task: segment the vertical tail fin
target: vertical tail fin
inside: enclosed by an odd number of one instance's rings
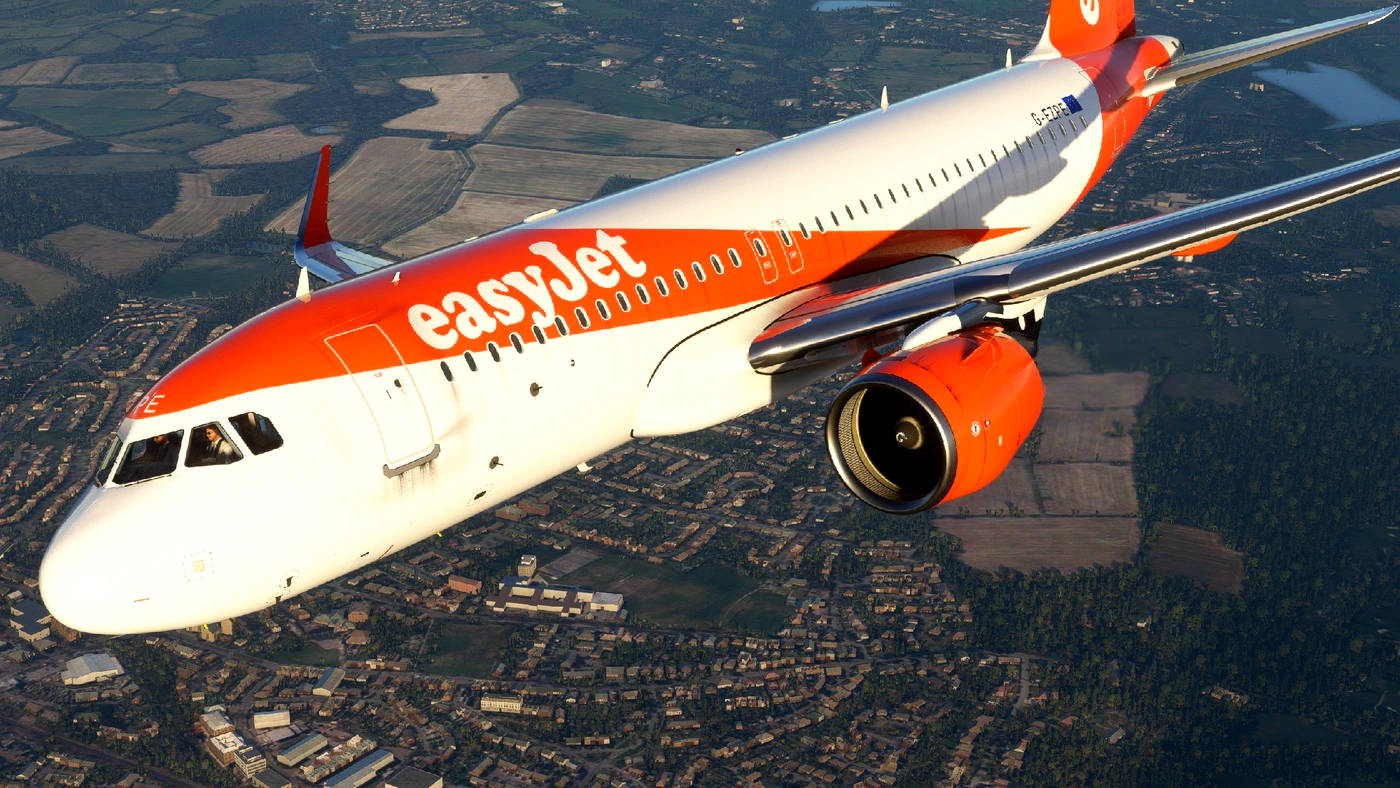
[[[1049,18],[1040,43],[1026,60],[1042,60],[1072,56],[1101,49],[1136,34],[1134,0],[1051,0]]]

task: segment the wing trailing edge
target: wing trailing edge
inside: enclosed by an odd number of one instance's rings
[[[1203,51],[1182,57],[1151,75],[1141,91],[1141,95],[1150,96],[1296,49],[1382,21],[1396,10],[1396,6],[1389,7]]]
[[[394,262],[346,246],[334,240],[328,228],[328,208],[330,169],[330,146],[322,146],[315,175],[309,188],[307,200],[304,207],[294,254],[298,265],[328,283],[336,283],[390,265]]]
[[[1025,302],[1189,248],[1203,246],[1232,235],[1277,221],[1400,179],[1400,151],[1400,149],[1290,181],[1148,219],[1073,238],[977,261],[876,287],[824,309],[803,305],[770,326],[749,347],[750,366],[761,372],[780,372],[832,361],[832,357],[889,341],[925,322],[975,300],[1004,305]]]

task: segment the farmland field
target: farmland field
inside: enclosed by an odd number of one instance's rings
[[[34,304],[41,306],[63,294],[78,283],[74,278],[63,272],[46,265],[0,250],[0,280],[17,284],[24,289],[25,293]]]
[[[131,133],[107,140],[115,145],[125,145],[133,149],[169,152],[182,152],[213,143],[226,137],[226,133],[215,127],[199,123],[187,122]],[[121,152],[114,147],[112,152]]]
[[[261,199],[261,195],[219,196],[213,194],[212,185],[219,178],[226,175],[228,171],[205,171],[197,173],[179,173],[179,194],[173,210],[142,231],[142,235],[174,239],[198,237],[213,231],[223,219],[247,209]]]
[[[469,149],[468,154],[476,168],[466,182],[468,190],[579,201],[592,198],[611,176],[620,176],[643,180],[651,180],[700,164],[704,160],[676,158],[609,156],[520,148],[490,144],[479,144]]]
[[[995,481],[982,490],[938,507],[935,511],[942,516],[963,514],[977,516],[992,514],[1010,514],[1017,512],[1035,515],[1041,513],[1035,490],[1031,462],[1022,456],[1018,456]]]
[[[430,149],[431,140],[417,138],[381,137],[364,143],[332,176],[330,219],[336,236],[361,242],[378,243],[412,226],[426,221],[438,213],[453,197],[467,168],[466,158],[459,151]],[[296,234],[303,204],[298,200],[268,225],[269,230]]]
[[[544,198],[462,192],[448,211],[422,224],[383,244],[383,248],[395,255],[409,257],[428,252],[517,223],[527,216],[552,208],[561,210],[573,204],[569,201],[553,200]]]
[[[720,157],[732,154],[735,148],[750,148],[771,140],[772,136],[760,131],[695,127],[676,123],[602,114],[564,102],[552,101],[531,101],[512,109],[493,129],[489,140],[499,143],[573,151],[619,154],[701,157]]]
[[[1129,518],[1001,517],[940,519],[937,523],[938,529],[957,536],[963,541],[961,560],[971,566],[989,572],[1005,566],[1025,573],[1044,568],[1053,568],[1066,572],[1085,567],[1131,562],[1138,548],[1140,536],[1137,520]]]
[[[334,145],[340,141],[341,135],[305,135],[293,125],[285,125],[239,136],[200,148],[189,155],[203,166],[224,166],[251,163],[265,163],[294,160],[314,153],[324,145]]]
[[[29,126],[0,130],[0,159],[3,159],[53,147],[69,142],[70,138],[35,127]]]
[[[1146,557],[1149,568],[1159,574],[1185,577],[1213,590],[1225,593],[1237,593],[1241,590],[1244,571],[1241,554],[1224,546],[1218,533],[1177,525],[1164,525],[1160,535],[1151,545]]]
[[[145,292],[152,297],[173,299],[193,296],[206,297],[219,297],[244,291],[252,284],[281,271],[290,283],[294,277],[292,266],[267,257],[250,257],[204,253],[181,260],[159,277]]]
[[[80,58],[71,56],[48,58],[15,66],[0,72],[0,85],[47,85],[56,84],[63,80]]]
[[[518,99],[519,93],[509,75],[496,73],[468,73],[437,76],[411,77],[399,80],[406,88],[431,91],[437,103],[432,106],[416,110],[386,122],[384,126],[391,129],[411,129],[469,134],[480,134],[490,120],[502,109]]]
[[[41,240],[52,244],[60,250],[105,275],[119,275],[137,270],[144,263],[177,244],[151,240],[87,224],[79,224],[44,236]]]
[[[174,66],[167,63],[111,63],[107,64],[85,64],[74,67],[62,84],[69,85],[86,85],[132,83],[154,83],[174,81],[178,76]]]
[[[1037,464],[1034,471],[1037,487],[1041,491],[1044,510],[1049,515],[1110,515],[1137,516],[1138,508],[1131,466],[1097,463],[1070,463],[1064,464]]]
[[[20,88],[9,108],[33,114],[82,135],[97,137],[113,135],[175,123],[190,115],[206,111],[218,103],[214,98],[181,95],[172,98],[165,90],[152,87],[130,87],[95,90],[72,88],[27,88]]]
[[[1133,455],[1133,442],[1129,432],[1136,421],[1136,415],[1131,408],[1099,410],[1045,409],[1041,419],[1042,436],[1038,455],[1038,462],[1131,462]]]
[[[285,121],[284,117],[274,111],[273,104],[306,89],[309,85],[248,78],[223,81],[199,81],[182,83],[179,88],[226,100],[232,102],[218,109],[230,119],[224,126],[235,129],[255,127]]]
[[[1142,401],[1146,394],[1149,378],[1146,372],[1118,372],[1114,373],[1054,377],[1046,380],[1045,408],[1097,409],[1104,408],[1134,408]]]
[[[1057,342],[1042,342],[1036,357],[1036,363],[1044,376],[1053,376],[1092,373],[1092,369],[1087,360],[1080,356],[1075,355],[1072,349],[1067,345]]]

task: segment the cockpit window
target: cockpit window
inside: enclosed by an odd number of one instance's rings
[[[184,430],[178,430],[135,441],[129,444],[118,469],[112,480],[115,484],[127,484],[142,481],[171,473],[176,467]]]
[[[194,467],[231,464],[242,458],[241,452],[228,440],[220,426],[212,422],[196,427],[192,432],[190,445],[186,460],[186,467]]]
[[[283,439],[269,419],[259,414],[249,412],[230,417],[229,421],[253,454],[258,455],[279,448],[283,445]]]
[[[114,434],[108,436],[104,442],[98,467],[93,479],[95,485],[100,486],[106,481],[116,461],[121,444],[121,438]]]

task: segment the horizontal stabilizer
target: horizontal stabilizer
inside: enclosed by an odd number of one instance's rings
[[[335,283],[393,264],[392,261],[350,248],[334,240],[329,231],[327,218],[330,172],[330,146],[324,146],[321,150],[316,172],[304,208],[295,249],[296,263],[326,282]]]
[[[765,372],[787,371],[830,361],[834,350],[857,348],[872,338],[888,342],[893,336],[978,298],[993,304],[1016,304],[1175,253],[1209,245],[1229,236],[1279,220],[1400,179],[1400,149],[1286,182],[1141,221],[928,273],[869,289],[823,308],[804,304],[769,326],[750,346],[749,361],[754,369]]]
[[[1185,56],[1150,76],[1141,92],[1146,97],[1252,63],[1381,21],[1395,11],[1395,6],[1390,7],[1229,45]]]

